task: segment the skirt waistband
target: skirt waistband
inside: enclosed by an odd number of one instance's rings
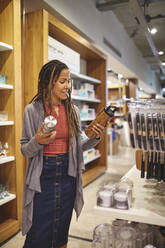
[[[43,156],[44,161],[56,161],[60,159],[67,159],[69,156],[69,154],[67,153],[63,154],[58,154],[55,156]]]

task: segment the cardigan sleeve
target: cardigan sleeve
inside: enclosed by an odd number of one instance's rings
[[[36,118],[34,118],[34,116],[36,117],[33,112],[34,108],[32,110],[32,105],[28,105],[25,109],[24,113],[23,122],[22,133],[22,137],[20,141],[21,147],[21,151],[24,156],[28,158],[31,158],[37,155],[38,155],[38,153],[43,147],[43,145],[40,145],[35,139],[35,134],[37,130],[35,130],[35,126]]]

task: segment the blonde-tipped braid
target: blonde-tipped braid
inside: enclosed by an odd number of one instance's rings
[[[79,122],[75,108],[71,98],[71,91],[69,91],[68,94],[67,100],[65,102],[66,109],[68,121],[69,126],[69,130],[71,141],[71,145],[73,142],[73,136],[76,135],[77,137],[78,133],[81,133],[81,131],[80,127]]]

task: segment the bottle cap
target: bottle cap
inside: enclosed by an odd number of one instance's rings
[[[115,106],[109,105],[109,106],[104,108],[105,113],[111,117],[113,117],[116,110],[117,110],[119,109]]]

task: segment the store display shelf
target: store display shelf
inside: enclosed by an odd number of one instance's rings
[[[10,45],[3,42],[0,42],[0,51],[13,50],[13,46]]]
[[[113,84],[115,85],[111,84],[113,85],[108,85],[108,89],[112,89],[121,88],[124,86],[121,84]]]
[[[17,230],[17,232],[20,228],[19,221],[16,219],[15,219],[10,218],[6,219],[2,221],[0,219],[0,243],[4,241],[5,239],[6,241],[6,235],[8,239],[10,237],[14,234],[15,234],[15,230]]]
[[[90,159],[84,162],[86,163],[84,163],[85,165],[101,157],[100,153],[99,155],[97,155]]]
[[[14,125],[14,121],[0,121],[0,126],[3,126]]]
[[[71,78],[74,79],[82,79],[86,81],[84,82],[88,82],[96,84],[100,84],[101,82],[101,81],[92,77],[85,75],[73,72],[71,72]]]
[[[134,185],[133,190],[133,202],[132,206],[133,207],[128,210],[122,210],[110,208],[105,208],[96,206],[93,208],[103,214],[108,214],[111,220],[114,219],[122,219],[144,223],[162,226],[165,226],[165,197],[164,190],[165,186],[164,182],[159,182],[159,183],[155,180],[148,180],[140,178],[140,171],[137,170],[135,165],[124,177],[129,179],[133,181]]]
[[[82,101],[91,102],[100,103],[100,100],[98,99],[94,99],[90,98],[92,99],[86,97],[76,96],[72,95],[72,100],[77,100]]]
[[[15,160],[15,157],[13,156],[9,156],[5,157],[0,157],[0,164],[2,164],[10,162]]]
[[[3,89],[13,89],[13,85],[3,84],[0,83],[0,90]]]
[[[8,202],[9,202],[16,198],[16,195],[15,194],[11,194],[10,192],[10,195],[1,200],[0,201],[0,206],[1,206],[7,203]]]

